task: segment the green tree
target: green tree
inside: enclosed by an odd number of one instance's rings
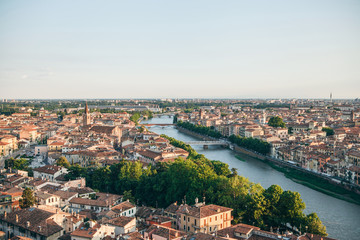
[[[267,212],[265,218],[264,216],[265,222],[270,226],[276,227],[280,226],[281,222],[281,213],[279,209],[279,203],[281,196],[283,192],[282,188],[278,185],[272,185],[264,191],[264,195],[266,200],[267,200],[267,205],[266,207],[268,211]]]
[[[224,163],[223,162],[214,160],[215,161],[211,161],[211,165],[212,163],[213,168],[217,175],[227,176],[232,173],[230,172],[228,164]]]
[[[35,203],[35,199],[33,191],[29,188],[25,188],[25,189],[22,194],[22,199],[20,199],[19,203],[21,208],[27,208],[33,206]]]
[[[265,226],[263,217],[266,211],[267,202],[262,192],[257,192],[257,193],[250,195],[247,207],[247,211],[245,215],[245,221],[250,224],[258,226],[262,228]]]
[[[271,149],[271,147],[269,143],[258,139],[253,138],[249,138],[232,135],[228,138],[232,143],[233,143],[241,147],[242,147],[253,150],[262,154],[264,154],[264,155],[269,153]]]
[[[130,120],[134,122],[136,124],[138,124],[138,120],[139,120],[141,116],[140,117],[140,113],[136,112],[130,117]]]
[[[327,236],[328,235],[326,232],[326,228],[322,223],[320,219],[316,213],[310,213],[312,214],[308,214],[305,218],[304,224],[302,225],[302,229],[305,224],[305,229],[302,230],[305,231],[323,236]],[[306,228],[307,226],[307,230]]]
[[[323,126],[322,131],[326,132],[326,136],[329,136],[334,135],[334,130],[332,128],[328,127],[324,127]]]
[[[72,164],[68,170],[68,174],[65,176],[67,180],[74,180],[80,177],[84,177],[86,178],[88,177],[90,173],[89,169],[84,168],[82,167],[78,164],[74,164],[73,166]],[[89,184],[91,187],[90,183]]]
[[[19,170],[26,170],[28,169],[29,161],[26,159],[22,158],[18,159],[11,158],[6,160],[5,161],[5,168],[11,168]]]
[[[56,165],[58,166],[67,167],[65,168],[70,168],[70,164],[68,160],[67,161],[66,157],[62,156],[58,159],[57,158]]]
[[[282,118],[278,116],[274,117],[271,117],[268,122],[268,125],[274,127],[279,127],[284,128],[286,127],[285,123],[284,123]]]
[[[128,190],[130,191],[124,191],[123,196],[123,201],[129,200],[130,202],[135,204],[135,199],[132,194],[132,190]]]
[[[288,130],[288,134],[293,134],[293,127],[289,127]]]
[[[281,223],[285,224],[288,223],[292,226],[295,226],[299,228],[302,220],[304,216],[303,210],[305,209],[305,204],[300,197],[300,194],[297,192],[288,191],[284,191],[281,195],[280,200],[279,198],[278,208],[281,214],[280,219],[281,219]]]

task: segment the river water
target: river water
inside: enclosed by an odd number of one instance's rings
[[[272,168],[268,165],[261,161],[248,156],[236,153],[228,149],[224,149],[220,147],[211,146],[205,150],[200,146],[192,146],[197,152],[205,155],[208,159],[221,161],[228,164],[230,168],[236,168],[239,175],[246,176],[251,182],[260,183],[265,189],[274,183],[281,186],[283,190],[289,190],[299,192],[306,205],[305,214],[316,212],[319,216],[325,226],[330,237],[343,240],[353,239],[355,240],[360,239],[360,206],[355,204],[346,202],[311,189],[295,182],[285,177],[284,174]],[[199,139],[181,132],[172,126],[153,126],[148,129],[159,134],[165,134],[176,139],[183,141],[193,141]],[[142,123],[172,123],[173,119],[167,116],[161,116],[149,120]],[[235,155],[239,156],[244,160],[242,161],[236,158]]]

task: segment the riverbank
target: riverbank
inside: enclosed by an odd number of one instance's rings
[[[323,179],[313,175],[298,171],[293,169],[280,166],[275,164],[271,162],[267,162],[270,166],[278,171],[282,172],[285,176],[293,181],[308,187],[315,190],[336,198],[352,203],[360,205],[360,195],[354,192],[338,186],[328,182],[328,180]]]
[[[284,173],[285,176],[293,181],[308,187],[312,189],[342,200],[360,205],[360,196],[359,191],[349,189],[348,187],[340,183],[334,182],[331,178],[320,175],[314,172],[310,172],[306,169],[301,168],[290,164],[284,161],[276,160],[270,157],[262,155],[241,147],[235,146],[234,151],[240,153],[244,154],[257,159],[266,163],[273,168],[278,171]]]
[[[312,189],[323,193],[328,195],[348,202],[360,205],[360,193],[349,189],[345,186],[343,184],[332,181],[331,178],[320,175],[314,172],[309,172],[305,169],[301,169],[300,167],[294,166],[284,161],[276,160],[272,158],[235,145],[233,151],[237,153],[241,153],[264,162],[276,170],[283,173],[288,178],[295,182],[303,185]],[[202,135],[184,128],[176,126],[179,131],[194,137],[199,138],[205,140],[214,140],[216,139],[211,137]],[[235,157],[242,162],[243,160],[239,159],[240,156]]]

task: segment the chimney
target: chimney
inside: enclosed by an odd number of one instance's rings
[[[26,227],[29,228],[30,226],[30,222],[28,220],[26,223]]]
[[[16,223],[20,222],[19,221],[18,216],[16,213],[15,220],[16,218]]]
[[[4,219],[8,218],[7,217],[7,212],[5,210],[4,215]]]

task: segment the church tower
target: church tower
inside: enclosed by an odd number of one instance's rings
[[[83,126],[90,125],[91,123],[91,118],[88,107],[87,102],[86,103],[85,112],[83,116]]]

